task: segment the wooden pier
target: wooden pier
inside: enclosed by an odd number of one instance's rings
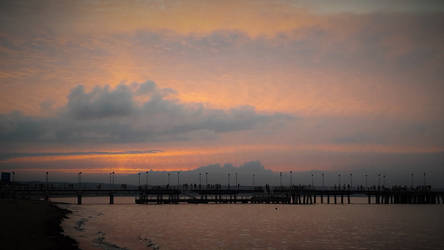
[[[41,185],[0,185],[0,198],[15,199],[47,199],[57,197],[77,197],[77,204],[82,204],[82,197],[109,196],[109,204],[114,204],[115,196],[128,196],[135,197],[136,204],[171,204],[184,203],[205,204],[209,203],[220,204],[240,204],[244,203],[255,204],[287,204],[302,205],[325,204],[351,204],[352,197],[361,197],[367,200],[366,204],[444,204],[444,190],[435,190],[428,186],[407,187],[403,186],[384,187],[380,186],[365,187],[361,186],[353,187],[347,186],[317,187],[297,185],[289,186],[250,186],[192,185],[186,184],[178,186],[134,186],[129,188],[125,185],[105,189],[100,187],[83,189],[72,185]]]
[[[353,189],[349,187],[336,187],[320,189],[307,186],[285,186],[272,187],[268,186],[242,187],[223,187],[219,185],[209,185],[204,187],[188,186],[185,185],[179,189],[167,189],[157,188],[141,190],[139,197],[135,200],[137,204],[148,204],[152,203],[161,204],[178,203],[182,202],[191,203],[200,203],[204,204],[208,203],[223,204],[229,203],[234,204],[239,203],[262,204],[297,204],[301,205],[324,204],[351,204],[351,197],[367,197],[368,204],[444,204],[444,193],[439,191],[432,190],[430,186],[412,188],[400,187],[384,188],[386,187],[376,187],[366,188],[360,187]]]

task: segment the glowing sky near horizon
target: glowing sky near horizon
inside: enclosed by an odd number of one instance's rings
[[[157,0],[135,1],[19,1],[0,2],[0,170],[77,172],[78,171],[102,172],[120,168],[120,172],[133,173],[144,169],[165,170],[190,169],[214,163],[232,163],[237,165],[254,160],[262,162],[266,168],[278,171],[357,169],[380,165],[401,170],[408,158],[424,159],[424,167],[442,169],[444,146],[444,31],[444,1],[290,1],[167,1]],[[144,151],[159,150],[154,153]]]

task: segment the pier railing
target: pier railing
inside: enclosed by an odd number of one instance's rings
[[[308,185],[276,186],[255,186],[205,185],[185,184],[177,186],[163,185],[155,185],[128,186],[124,184],[118,185],[79,185],[62,183],[42,184],[29,184],[11,183],[0,185],[0,198],[25,199],[48,199],[52,197],[77,197],[77,203],[82,205],[82,197],[101,196],[108,196],[110,205],[114,203],[114,196],[130,196],[135,197],[135,202],[139,204],[154,204],[177,203],[185,202],[190,203],[249,203],[256,204],[260,203],[301,204],[351,204],[351,198],[356,196],[367,197],[367,204],[444,204],[444,191],[435,189],[430,186],[418,186],[414,187],[400,186],[385,187],[381,186],[373,186],[369,187],[344,185],[340,186],[317,187]]]

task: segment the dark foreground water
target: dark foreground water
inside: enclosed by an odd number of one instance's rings
[[[83,205],[60,205],[75,212],[62,223],[65,233],[78,241],[81,249],[253,249],[401,249],[444,249],[444,205],[372,205],[362,204],[340,205],[259,205],[254,204],[218,205],[190,205],[186,204],[176,205],[136,205],[133,198],[117,198],[120,204],[110,205],[97,203],[106,203],[106,198],[88,198]],[[55,199],[59,201],[74,201],[71,199]]]

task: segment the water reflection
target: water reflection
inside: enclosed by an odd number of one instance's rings
[[[365,198],[354,197],[352,205],[304,205],[230,204],[218,205],[214,204],[146,205],[134,205],[134,197],[117,197],[115,201],[118,205],[107,205],[107,197],[85,198],[84,205],[63,205],[74,211],[70,218],[64,222],[63,226],[66,233],[80,242],[80,247],[84,249],[99,249],[116,247],[134,249],[304,249],[444,249],[444,207],[439,205],[367,205]],[[74,203],[74,199],[69,198],[64,201]],[[82,224],[79,228],[79,220]]]

